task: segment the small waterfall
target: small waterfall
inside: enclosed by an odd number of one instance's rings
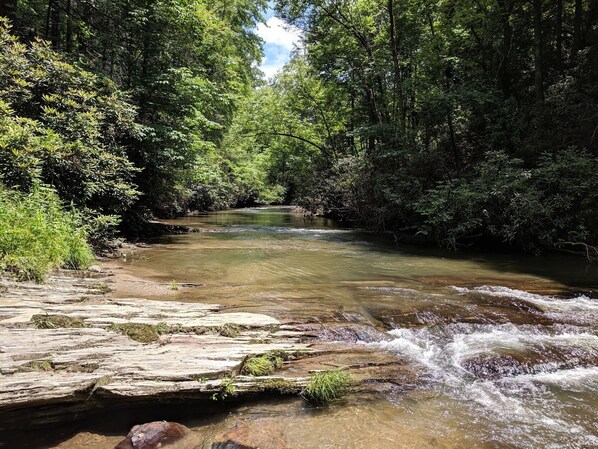
[[[462,295],[477,294],[500,296],[531,303],[555,317],[565,314],[579,324],[486,324],[454,323],[415,328],[398,328],[389,332],[392,340],[373,343],[379,349],[393,352],[423,369],[432,380],[430,388],[467,408],[485,434],[479,436],[485,441],[497,440],[491,434],[501,431],[499,441],[518,447],[534,448],[538,447],[563,448],[598,447],[598,338],[596,326],[598,322],[598,301],[584,296],[561,300],[502,287],[484,287],[465,289],[455,287]]]

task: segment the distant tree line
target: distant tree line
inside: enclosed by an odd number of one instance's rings
[[[515,245],[532,251],[551,246],[589,254],[598,237],[598,1],[576,0],[293,0],[276,2],[279,15],[304,32],[304,45],[270,87],[258,90],[236,118],[233,130],[271,153],[270,178],[284,186],[288,199],[298,201],[309,209],[329,212],[369,227],[437,242],[452,249],[472,244]]]

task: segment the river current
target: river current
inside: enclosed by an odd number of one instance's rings
[[[391,236],[344,229],[325,219],[308,220],[288,208],[254,208],[211,213],[174,220],[170,223],[198,227],[200,232],[166,237],[155,247],[120,263],[137,276],[163,282],[201,284],[196,288],[184,289],[172,299],[224,304],[232,310],[259,311],[289,322],[325,323],[333,320],[366,323],[384,331],[385,338],[352,342],[407,361],[418,373],[413,385],[374,395],[357,395],[325,409],[308,408],[300,399],[267,401],[236,407],[219,417],[191,419],[183,424],[217,434],[235,419],[273,418],[283,425],[289,448],[585,448],[598,447],[598,267],[568,255],[532,256],[449,252],[432,248],[415,248],[395,243]]]

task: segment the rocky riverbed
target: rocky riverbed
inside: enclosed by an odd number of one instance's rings
[[[45,284],[16,283],[4,278],[0,283],[2,302],[0,310],[0,433],[20,435],[20,431],[73,422],[107,409],[124,409],[132,407],[154,407],[158,404],[206,404],[210,408],[229,401],[235,402],[282,395],[297,395],[313,372],[340,367],[351,371],[355,391],[375,391],[391,388],[399,383],[411,384],[417,374],[394,356],[376,351],[356,342],[384,338],[385,334],[370,327],[351,323],[323,325],[299,323],[287,324],[267,314],[231,311],[219,305],[171,301],[149,300],[137,297],[115,297],[112,286],[133,281],[124,275],[124,281],[110,271],[95,272],[63,272],[50,277]],[[274,353],[284,362],[277,371],[263,376],[247,376],[242,368],[250,357]],[[166,288],[156,283],[154,292]]]

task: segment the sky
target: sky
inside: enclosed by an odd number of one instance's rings
[[[274,16],[274,12],[270,6],[265,15],[266,23],[257,25],[256,34],[264,40],[264,50],[265,56],[259,68],[264,72],[266,78],[270,78],[288,62],[290,58],[290,54],[296,44],[299,44],[301,36],[300,30],[287,24],[281,19]]]

